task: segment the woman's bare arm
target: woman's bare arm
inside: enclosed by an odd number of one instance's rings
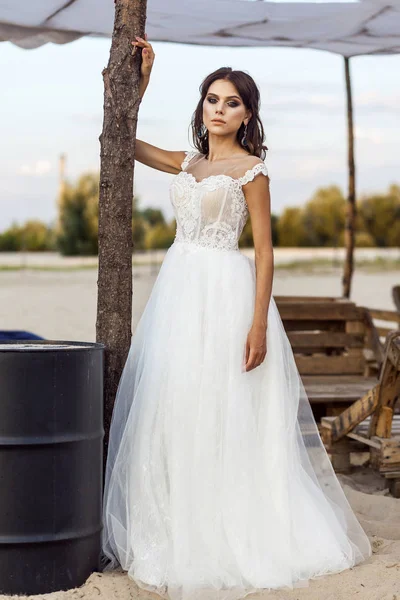
[[[184,160],[186,155],[184,151],[173,151],[165,150],[138,139],[136,141],[135,160],[155,169],[166,172],[176,174],[181,171],[181,164]]]
[[[255,306],[253,324],[261,326],[263,329],[267,324],[267,317],[269,304],[272,292],[272,285],[274,268],[271,223],[271,203],[269,185],[269,177],[260,175],[243,187],[250,215],[251,220],[255,254],[255,262],[257,273]]]
[[[249,210],[251,220],[255,252],[256,278],[256,288],[254,312],[252,325],[247,338],[245,356],[245,367],[246,371],[252,370],[263,362],[267,351],[266,342],[266,331],[268,324],[268,311],[272,290],[274,267],[273,247],[272,243],[269,178],[260,174],[252,181],[243,186],[244,193]]]
[[[185,158],[185,151],[167,151],[136,138],[135,160],[155,169],[166,172],[176,174],[181,171],[181,164]],[[133,53],[141,49],[141,71],[139,91],[141,101],[149,83],[151,71],[154,63],[155,55],[154,50],[148,40],[146,33],[144,39],[136,35],[136,40],[131,42],[134,47]]]

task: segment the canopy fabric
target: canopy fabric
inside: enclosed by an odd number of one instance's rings
[[[369,54],[391,54],[400,52],[400,0],[362,0],[358,2],[304,3],[278,3],[252,0],[148,0],[146,30],[151,41],[163,41],[201,45],[224,46],[269,46],[314,48],[339,54],[347,57]],[[61,44],[75,40],[83,36],[111,36],[114,17],[114,1],[108,0],[0,0],[0,41],[9,41],[25,49],[33,49],[49,42]]]

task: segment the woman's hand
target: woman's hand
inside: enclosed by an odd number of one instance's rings
[[[245,371],[249,371],[260,365],[263,361],[267,353],[266,338],[266,326],[258,326],[253,324],[248,334],[246,342],[245,353]]]
[[[143,80],[148,81],[152,68],[154,62],[155,54],[153,49],[151,45],[147,40],[147,35],[145,32],[145,39],[144,39],[136,35],[136,41],[132,41],[131,44],[135,46],[133,50],[132,55],[134,55],[138,47],[142,47],[141,77],[141,81]]]

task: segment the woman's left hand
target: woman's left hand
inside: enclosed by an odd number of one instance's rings
[[[250,330],[247,337],[245,351],[245,359],[244,361],[245,371],[249,371],[260,365],[263,361],[267,353],[266,336],[266,326],[261,326],[253,325]]]

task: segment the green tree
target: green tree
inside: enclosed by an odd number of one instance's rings
[[[37,220],[31,220],[27,222],[20,228],[21,244],[23,248],[28,251],[47,251],[54,250],[55,246],[55,238],[53,230],[45,224]]]
[[[150,226],[154,226],[160,224],[165,224],[165,219],[163,214],[161,210],[149,207],[140,212],[142,217]]]
[[[99,177],[98,173],[86,173],[80,176],[75,186],[66,182],[60,203],[60,229],[57,240],[57,246],[63,255],[96,255],[98,251],[98,209],[99,187]]]
[[[21,249],[21,230],[19,226],[14,222],[11,227],[0,234],[0,251],[5,252],[12,252],[17,251]]]
[[[361,198],[359,209],[363,224],[363,229],[373,237],[376,246],[381,247],[395,247],[400,245],[400,186],[396,185],[391,185],[386,194],[377,194],[369,196],[365,195]]]
[[[143,217],[142,211],[140,211],[138,207],[139,203],[139,197],[134,194],[133,201],[132,224],[133,247],[133,251],[145,249],[145,243],[147,232],[150,226],[149,224]]]
[[[146,245],[145,243],[147,249],[165,249],[169,247],[173,243],[175,235],[176,223],[174,218],[169,224],[165,223],[164,224],[160,223],[149,229],[146,236]]]
[[[369,233],[362,231],[356,231],[355,234],[355,246],[358,247],[375,247],[375,242],[373,238]],[[344,240],[343,238],[343,242],[344,244]]]
[[[30,220],[21,226],[14,223],[9,229],[0,234],[0,251],[18,251],[22,250],[35,252],[36,251],[49,251],[55,249],[55,237],[53,229],[38,220]]]
[[[297,247],[307,245],[306,240],[306,235],[303,220],[303,210],[299,207],[286,207],[279,219],[277,225],[277,234],[280,247]]]
[[[306,204],[303,210],[303,222],[307,240],[309,246],[338,246],[341,234],[344,228],[345,222],[346,201],[339,187],[334,185],[324,188],[319,188],[312,197]]]

